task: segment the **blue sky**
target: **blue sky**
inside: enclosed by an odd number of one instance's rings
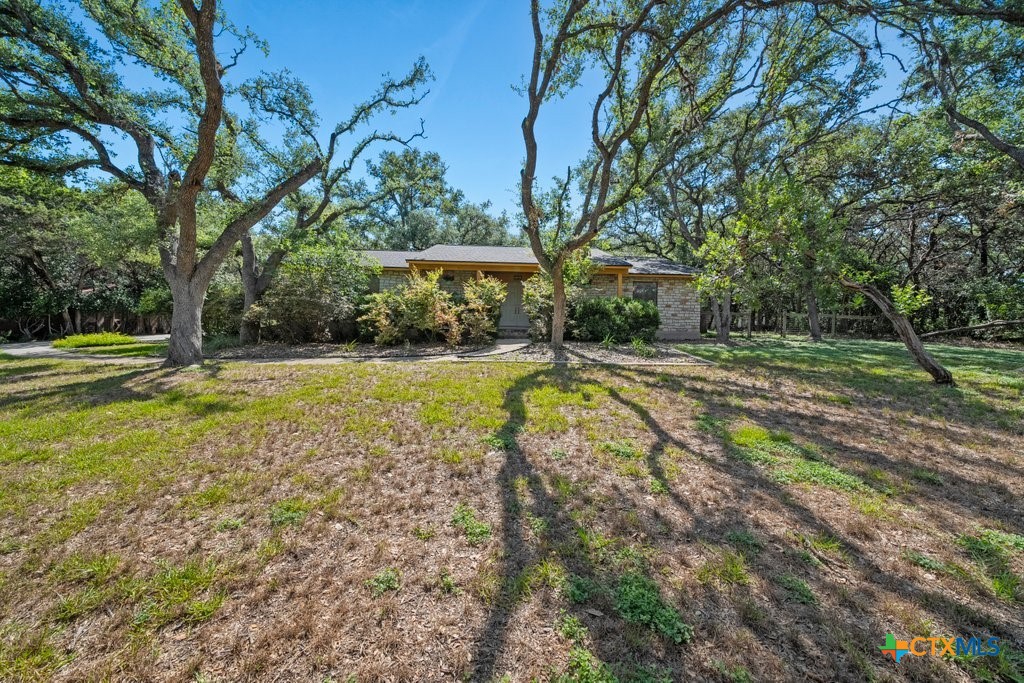
[[[225,6],[233,23],[247,25],[270,44],[269,59],[254,51],[246,54],[234,78],[239,79],[257,71],[288,68],[308,84],[325,125],[346,117],[354,104],[372,95],[384,72],[403,75],[420,54],[426,57],[436,77],[429,95],[414,112],[381,122],[402,134],[418,129],[418,118],[424,118],[427,139],[415,141],[416,146],[440,153],[449,167],[449,182],[474,202],[492,200],[496,210],[517,210],[516,185],[524,149],[520,129],[526,101],[512,90],[528,73],[533,44],[528,3],[523,0],[419,0],[329,1],[229,0]],[[545,107],[539,127],[541,138],[553,141],[542,151],[541,178],[562,172],[585,153],[588,140],[586,94]]]
[[[533,45],[528,0],[291,0],[227,0],[225,7],[232,22],[249,27],[270,44],[269,59],[254,51],[246,55],[234,78],[241,79],[262,70],[288,68],[307,83],[326,127],[346,116],[354,104],[367,98],[378,87],[383,73],[404,74],[419,55],[425,56],[436,76],[428,96],[417,109],[382,123],[401,134],[417,130],[419,118],[425,119],[426,139],[415,141],[416,146],[440,153],[449,168],[449,181],[475,203],[491,199],[496,209],[515,213],[518,207],[516,187],[524,149],[520,129],[526,101],[512,89],[528,74]],[[581,89],[565,100],[545,104],[538,127],[541,144],[539,176],[542,181],[561,174],[586,153],[588,143],[589,101],[593,94]],[[891,72],[871,99],[873,104],[891,98],[902,75]]]

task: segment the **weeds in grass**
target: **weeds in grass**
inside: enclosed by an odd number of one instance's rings
[[[290,498],[279,501],[272,506],[269,513],[270,522],[272,527],[277,528],[292,525],[299,525],[304,521],[310,510],[310,504],[306,501],[300,498]]]
[[[468,542],[471,546],[478,546],[484,543],[491,537],[492,531],[491,526],[485,522],[480,521],[477,517],[476,512],[465,504],[459,503],[455,509],[451,521],[452,525],[462,530]]]
[[[589,631],[582,621],[575,616],[567,615],[563,613],[558,620],[556,624],[556,629],[561,636],[578,645],[582,644],[588,635]]]
[[[553,679],[553,683],[618,683],[618,679],[606,663],[602,662],[587,650],[581,647],[575,647],[570,651],[568,664],[566,672]]]
[[[438,585],[442,593],[446,595],[453,595],[459,593],[460,591],[456,581],[447,568],[441,570],[438,579]]]
[[[47,628],[29,628],[13,621],[0,627],[0,680],[43,680],[47,678],[73,659],[73,654],[60,651],[51,641],[54,630]]]
[[[740,665],[729,665],[720,660],[715,660],[714,664],[715,668],[725,679],[731,683],[753,683],[754,679],[751,673],[744,667]]]
[[[643,453],[632,442],[618,441],[606,441],[599,446],[599,448],[623,460],[634,460],[643,458]]]
[[[910,473],[911,478],[926,483],[937,486],[944,486],[945,482],[942,476],[932,471],[921,468],[913,468]]]
[[[693,628],[684,622],[676,609],[666,604],[661,597],[657,584],[648,577],[638,573],[628,573],[620,579],[616,595],[616,609],[627,622],[647,626],[662,634],[677,644],[691,641],[693,634]]]
[[[274,536],[263,541],[257,548],[257,557],[263,562],[268,562],[282,553],[285,548],[285,543],[276,533]]]
[[[634,355],[641,358],[654,358],[657,354],[657,350],[644,340],[640,338],[635,338],[631,340],[631,345]]]
[[[550,451],[550,457],[555,460],[563,460],[569,456],[564,449],[556,448]]]
[[[945,574],[963,579],[969,578],[968,572],[958,564],[945,562],[924,554],[911,550],[904,550],[901,556],[908,561],[928,571]]]
[[[727,427],[728,421],[723,418],[716,417],[708,413],[701,413],[696,419],[696,428],[700,431],[714,436],[723,437],[727,434]]]
[[[763,547],[762,543],[750,532],[746,530],[734,530],[726,533],[725,540],[738,548],[746,555],[751,557],[757,555]]]
[[[240,529],[244,524],[244,520],[240,518],[227,518],[218,522],[215,527],[215,530],[219,532],[225,532]]]
[[[588,578],[570,573],[562,587],[563,592],[571,604],[583,604],[593,596],[598,590],[597,584],[592,580]]]
[[[750,579],[745,560],[742,554],[729,550],[723,550],[715,557],[706,561],[696,573],[696,578],[702,583],[717,582],[724,585],[749,585]]]
[[[1024,680],[1024,651],[1006,643],[1005,638],[1000,647],[1000,652],[994,656],[984,656],[964,654],[955,656],[951,659],[968,673],[974,681],[982,683],[997,683],[1010,682],[1017,683]]]
[[[400,574],[398,570],[394,568],[388,567],[380,571],[371,578],[366,581],[366,585],[370,588],[374,597],[379,597],[385,593],[391,591],[397,591],[400,586]]]
[[[482,439],[482,443],[496,450],[505,451],[515,450],[516,444],[516,440],[514,435],[509,433],[501,433],[488,436]]]
[[[789,598],[799,603],[808,605],[817,603],[817,599],[813,592],[806,582],[795,576],[788,573],[777,578],[777,582],[787,593]]]
[[[964,549],[975,564],[979,566],[990,581],[990,587],[997,597],[1009,601],[1021,600],[1021,589],[1022,579],[1011,570],[1010,564],[1012,556],[1024,550],[1024,536],[988,529],[976,534],[961,534],[956,541],[957,545]]]
[[[416,526],[413,530],[413,535],[418,539],[422,541],[428,541],[432,539],[436,536],[436,530],[431,527]]]
[[[116,555],[111,554],[97,555],[86,555],[75,553],[54,566],[49,573],[55,581],[66,582],[86,582],[96,585],[101,585],[109,579],[117,568],[121,559]]]
[[[85,589],[59,599],[53,613],[53,618],[60,622],[69,622],[95,610],[112,596],[112,590],[90,586]]]
[[[528,513],[526,517],[528,526],[535,536],[540,536],[549,530],[549,522],[544,518]]]

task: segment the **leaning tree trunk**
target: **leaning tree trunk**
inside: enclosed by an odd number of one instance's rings
[[[955,386],[952,374],[935,360],[925,349],[909,320],[897,310],[891,300],[873,285],[860,283],[841,278],[840,282],[846,288],[864,295],[876,305],[890,322],[916,362],[931,375],[936,383],[946,385]]]
[[[551,274],[553,287],[553,304],[550,347],[558,350],[564,346],[564,338],[566,318],[566,297],[563,271],[561,266],[556,266]]]
[[[172,296],[173,306],[171,319],[170,336],[166,366],[181,366],[202,364],[202,310],[206,288],[198,286],[194,279],[176,277],[169,282]]]
[[[809,327],[809,335],[811,340],[817,342],[822,341],[822,337],[819,314],[816,295],[813,286],[808,286],[806,292],[806,298]]]

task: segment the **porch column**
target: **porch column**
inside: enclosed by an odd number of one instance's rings
[[[621,271],[617,273],[617,297],[621,298],[623,295],[623,276]]]

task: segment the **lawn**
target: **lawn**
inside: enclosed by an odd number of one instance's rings
[[[934,387],[897,345],[880,342],[809,343],[764,339],[723,348],[699,343],[682,347],[719,365],[640,368],[484,363],[290,365],[219,363],[184,371],[78,362],[0,359],[0,680],[510,680],[606,681],[713,680],[1013,680],[1024,672],[1024,457],[1024,351],[933,347],[956,374],[958,388]],[[878,652],[888,631],[899,637],[964,635],[1002,638],[1001,657],[906,657],[897,665]]]

